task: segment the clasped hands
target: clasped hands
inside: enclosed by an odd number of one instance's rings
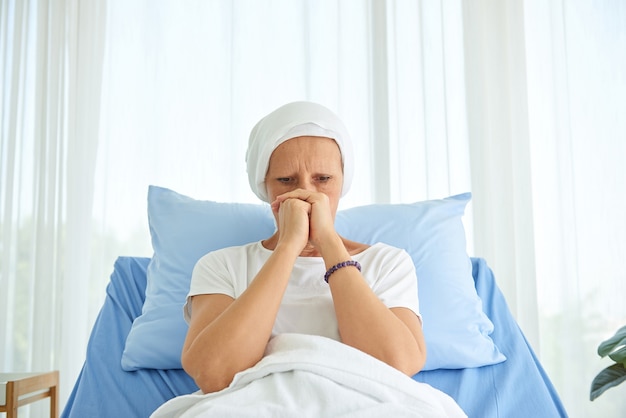
[[[320,246],[325,240],[337,235],[334,228],[334,215],[331,208],[329,197],[323,193],[301,189],[297,189],[280,195],[271,203],[271,207],[276,217],[279,236],[279,242],[295,246],[301,250],[309,244],[320,250]]]

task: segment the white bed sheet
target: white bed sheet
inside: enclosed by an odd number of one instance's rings
[[[301,334],[282,334],[273,338],[268,345],[265,357],[255,366],[236,375],[230,386],[219,392],[204,394],[200,392],[175,398],[162,405],[152,416],[153,418],[218,416],[223,417],[257,417],[262,416],[285,417],[289,416],[306,417],[335,416],[358,417],[467,417],[451,397],[427,384],[418,382],[386,364],[354,348],[328,338]]]

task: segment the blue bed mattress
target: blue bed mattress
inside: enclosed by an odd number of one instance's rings
[[[173,397],[197,391],[197,387],[191,378],[181,369],[165,370],[143,369],[130,372],[122,370],[120,362],[126,339],[135,318],[141,314],[146,284],[146,270],[150,258],[121,257],[116,261],[107,290],[107,297],[93,328],[88,346],[85,363],[62,413],[62,417],[147,417],[160,405]],[[493,339],[508,360],[495,365],[467,369],[422,371],[415,376],[415,380],[427,383],[451,395],[470,417],[500,418],[531,417],[567,417],[566,413],[556,391],[510,312],[491,270],[482,258],[472,258],[473,274],[477,291],[483,302],[483,309],[494,324]]]

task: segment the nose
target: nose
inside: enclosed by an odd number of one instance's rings
[[[316,188],[314,183],[312,180],[308,179],[309,180],[301,180],[298,185],[298,188],[309,191],[316,191]]]

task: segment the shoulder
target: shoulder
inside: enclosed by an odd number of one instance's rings
[[[412,262],[412,259],[406,250],[382,242],[378,242],[374,244],[367,244],[349,240],[342,237],[345,246],[349,253],[356,259],[385,259],[389,260],[390,258]]]
[[[209,252],[200,258],[193,268],[191,276],[191,287],[190,294],[211,293],[224,293],[236,298],[246,287],[248,283],[263,263],[264,253],[259,241],[243,245],[228,247]]]
[[[237,260],[248,259],[251,257],[259,255],[262,253],[262,247],[260,242],[254,242],[243,245],[227,247],[208,252],[199,259],[196,264],[196,267],[200,266],[211,265],[218,263],[227,263],[231,260]]]
[[[410,259],[409,255],[404,249],[387,244],[382,242],[378,242],[370,246],[364,251],[361,254],[366,257],[376,257],[399,258],[406,258]]]
[[[380,242],[370,246],[368,249],[353,257],[363,265],[367,265],[380,273],[384,272],[401,271],[409,273],[415,269],[412,257],[403,249]]]

